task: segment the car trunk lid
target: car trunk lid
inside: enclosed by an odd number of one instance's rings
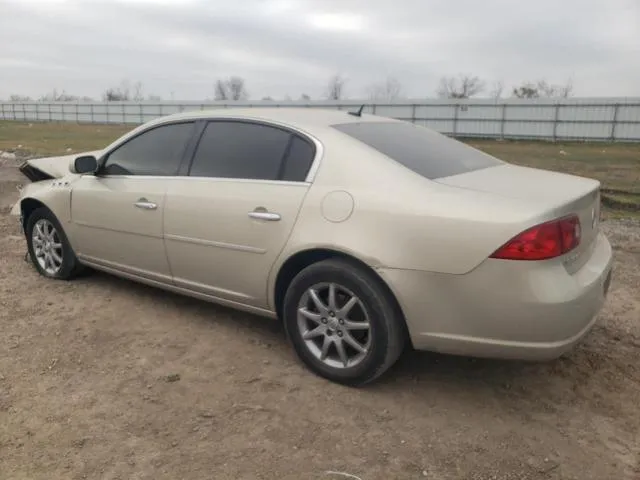
[[[513,199],[535,205],[542,218],[550,220],[572,214],[576,215],[580,218],[581,238],[580,245],[575,249],[567,253],[563,259],[566,268],[572,273],[578,270],[588,258],[599,229],[600,203],[600,182],[596,180],[539,169],[504,164],[499,166],[477,170],[463,174],[435,179],[435,182],[449,186],[485,192],[507,199]]]

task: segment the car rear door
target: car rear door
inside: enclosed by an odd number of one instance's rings
[[[161,125],[144,131],[107,153],[106,160],[97,173],[84,175],[73,184],[71,207],[72,228],[78,257],[88,263],[170,284],[172,278],[165,250],[162,225],[166,190],[172,177],[176,176],[188,143],[195,131],[195,121]]]
[[[164,233],[167,252],[176,286],[190,289],[218,298],[261,308],[267,308],[267,279],[271,268],[290,235],[309,185],[306,180],[315,158],[316,146],[312,140],[290,130],[259,122],[225,120],[209,121],[203,132],[193,157],[188,176],[173,180],[167,191],[164,221]]]

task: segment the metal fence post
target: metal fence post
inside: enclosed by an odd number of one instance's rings
[[[2,117],[1,117],[4,121],[5,117],[4,106],[4,103],[0,103],[1,111],[0,109],[1,113]]]
[[[92,102],[90,105],[90,117],[91,123],[95,123],[94,118],[94,106]]]
[[[556,102],[555,107],[553,128],[553,130],[552,138],[553,142],[556,142],[557,138],[557,129],[559,117],[560,104]]]
[[[144,123],[143,109],[143,105],[141,104],[139,104],[139,108],[140,122],[141,124]]]
[[[105,106],[106,118],[106,123],[109,123],[109,115],[110,105],[107,101],[104,106]]]
[[[501,112],[500,134],[500,139],[504,141],[505,135],[506,113],[507,105],[507,104],[503,102]]]
[[[125,105],[124,103],[121,105],[122,109],[122,123],[125,124],[126,124],[126,116]]]
[[[416,104],[414,103],[411,108],[412,108],[411,113],[411,121],[414,125],[416,122]]]
[[[615,141],[616,129],[618,118],[619,105],[617,102],[614,106],[614,112],[611,127],[610,139],[613,143]]]
[[[65,121],[66,120],[65,115],[65,111],[64,104],[65,103],[61,104],[61,121]]]
[[[453,128],[453,133],[451,134],[455,137],[457,134],[458,117],[458,113],[459,105],[455,103],[454,108]]]
[[[76,116],[76,123],[80,123],[79,118],[79,103],[77,103],[75,104]]]

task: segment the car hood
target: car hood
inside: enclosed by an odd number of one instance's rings
[[[69,155],[37,158],[27,160],[20,165],[19,170],[28,178],[33,182],[50,179],[63,177],[71,174],[69,167],[71,162],[77,157],[85,155],[91,155],[99,157],[101,150],[82,152]]]

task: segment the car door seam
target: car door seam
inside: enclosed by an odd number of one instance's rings
[[[310,184],[302,198],[288,234],[285,240],[282,244],[282,246],[270,268],[265,287],[266,291],[265,291],[267,307],[271,309],[275,310],[275,305],[272,305],[272,298],[270,294],[270,287],[276,265],[281,265],[280,260],[283,253],[288,245],[305,204],[308,195],[312,187]]]

